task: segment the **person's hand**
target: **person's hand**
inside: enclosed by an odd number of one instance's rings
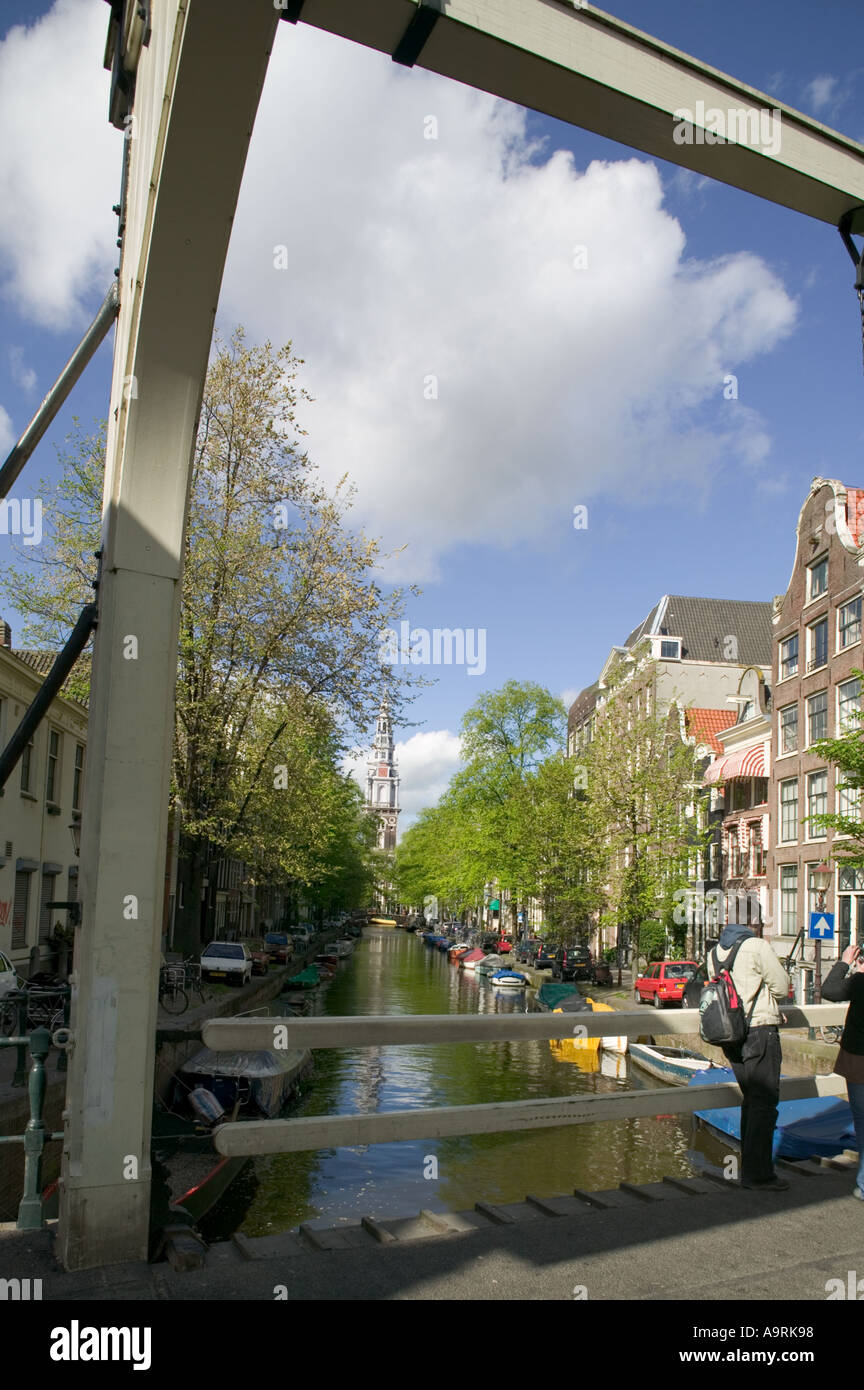
[[[847,947],[843,953],[841,958],[843,962],[848,965],[853,965],[859,957],[859,947],[853,944]]]

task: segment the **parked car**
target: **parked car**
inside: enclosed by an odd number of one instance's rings
[[[268,956],[268,963],[286,964],[292,959],[294,951],[293,941],[287,932],[272,931],[266,933],[263,944]]]
[[[252,975],[266,975],[270,964],[270,957],[268,948],[264,941],[257,939],[253,939],[244,943],[248,946],[252,963]]]
[[[200,961],[202,979],[221,979],[234,981],[239,985],[245,985],[251,979],[252,971],[251,955],[247,944],[239,942],[223,942],[215,941],[208,944],[201,956]]]
[[[18,988],[18,984],[17,973],[14,966],[9,958],[0,951],[0,998],[12,991]]]
[[[514,954],[517,961],[524,963],[531,963],[539,948],[542,943],[537,939],[528,938],[530,939],[520,941],[517,945]]]
[[[690,960],[656,962],[650,965],[645,973],[637,975],[634,984],[634,999],[637,1004],[651,1003],[658,1008],[664,1007],[666,1003],[676,1003],[681,1007],[687,983],[695,978],[699,969],[697,962]]]
[[[542,943],[534,956],[532,963],[535,969],[540,970],[554,970],[555,962],[555,955],[551,948]]]
[[[592,960],[590,951],[586,946],[574,943],[559,946],[556,952],[553,970],[553,977],[564,981],[591,980]]]
[[[499,954],[509,954],[512,950],[512,942],[509,937],[503,936],[497,941],[497,950]]]

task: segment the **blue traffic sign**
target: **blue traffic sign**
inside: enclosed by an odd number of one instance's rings
[[[809,940],[834,940],[834,913],[813,911],[810,915],[808,936]]]

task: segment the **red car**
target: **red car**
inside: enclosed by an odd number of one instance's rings
[[[497,945],[497,950],[499,954],[508,954],[512,949],[512,943],[510,939],[506,937],[499,938]]]
[[[690,960],[654,962],[644,974],[637,976],[634,982],[634,996],[636,1004],[651,1003],[657,1008],[662,1008],[667,1003],[682,1004],[684,991],[689,981],[695,977],[699,968],[697,962]]]

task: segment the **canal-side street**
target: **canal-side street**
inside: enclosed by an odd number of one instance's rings
[[[295,1229],[301,1221],[323,1226],[367,1216],[383,1218],[410,1214],[422,1208],[443,1212],[472,1208],[476,1202],[509,1203],[522,1201],[526,1192],[549,1196],[579,1187],[588,1190],[693,1175],[722,1161],[723,1148],[705,1132],[694,1132],[689,1118],[660,1117],[590,1125],[380,1145],[254,1158],[204,1228],[209,1239],[224,1239],[236,1229],[249,1238]],[[579,1057],[571,1049],[546,1042],[503,1042],[480,1045],[458,1044],[319,1051],[295,1115],[322,1115],[421,1108],[644,1089],[657,1084],[623,1059],[608,1053]],[[525,1010],[525,995],[503,996],[471,973],[453,967],[445,954],[426,948],[421,937],[386,928],[368,927],[352,956],[316,995],[313,1011],[333,1015],[470,1013]],[[657,1020],[646,1010],[646,1034]]]

